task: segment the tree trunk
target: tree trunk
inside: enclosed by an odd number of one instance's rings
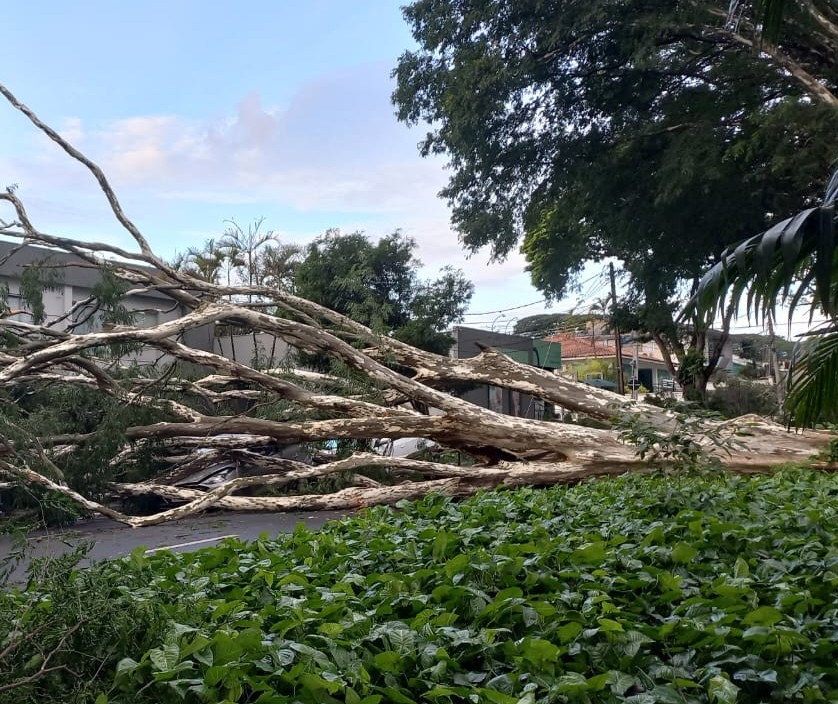
[[[166,469],[156,481],[112,486],[118,496],[154,495],[179,505],[152,516],[131,516],[89,498],[58,480],[62,462],[96,433],[40,438],[16,426],[14,439],[0,437],[0,481],[22,482],[62,494],[82,507],[136,527],[181,518],[212,507],[240,510],[348,510],[437,492],[456,497],[491,488],[554,484],[653,468],[614,430],[517,418],[475,406],[445,391],[446,384],[489,384],[524,393],[609,424],[627,415],[642,415],[662,440],[679,425],[674,413],[640,403],[517,362],[487,347],[475,358],[459,360],[425,352],[376,333],[346,317],[281,290],[260,285],[220,285],[177,270],[154,254],[138,227],[128,218],[102,171],[0,85],[0,92],[50,139],[92,172],[116,217],[138,245],[137,253],[102,243],[81,242],[38,231],[12,188],[0,194],[16,211],[17,223],[0,226],[1,234],[71,253],[79,266],[106,267],[136,290],[169,298],[181,316],[146,329],[118,326],[109,331],[76,335],[72,324],[34,325],[2,317],[0,329],[12,343],[0,351],[0,389],[79,385],[128,405],[150,405],[167,420],[125,429],[125,445],[110,457],[110,466],[119,472],[141,452],[155,451]],[[791,433],[762,419],[749,417],[726,423],[705,423],[693,439],[732,471],[766,471],[782,463],[807,459],[827,444],[831,436],[821,433]],[[182,343],[187,331],[211,323],[256,334],[267,333],[304,353],[329,356],[350,371],[348,380],[301,371],[266,370]],[[476,465],[469,467],[365,454],[337,460],[312,451],[310,464],[272,455],[279,449],[304,444],[403,438],[423,439],[470,454]],[[137,343],[211,373],[203,379],[176,379],[171,364],[152,378],[115,376],[91,354],[98,348]],[[195,470],[241,459],[260,475],[240,477],[207,492],[171,485]],[[258,486],[286,487],[338,474],[359,485],[324,495],[252,497],[234,494]],[[382,470],[412,480],[386,487],[360,473],[366,469]],[[236,416],[214,415],[219,402],[236,397],[246,410]],[[269,419],[257,417],[264,404],[286,408]],[[726,452],[723,441],[738,443],[735,452]],[[410,406],[428,410],[429,416],[416,412]],[[34,467],[46,467],[49,478]]]

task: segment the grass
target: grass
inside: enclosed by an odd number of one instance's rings
[[[480,702],[522,704],[541,702],[737,702],[838,700],[838,481],[834,476],[800,470],[764,477],[710,476],[633,476],[550,489],[487,493],[458,504],[435,496],[391,510],[378,508],[313,533],[302,528],[287,536],[245,544],[233,541],[193,553],[136,554],[86,570],[68,567],[0,598],[0,654],[11,641],[2,631],[3,619],[14,618],[11,639],[38,632],[0,660],[0,687],[35,674],[53,648],[50,664],[67,666],[0,694],[0,702],[338,702],[343,703]],[[77,623],[83,623],[63,644],[60,637]]]

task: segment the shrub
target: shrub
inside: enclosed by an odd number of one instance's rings
[[[765,416],[770,416],[776,414],[778,410],[778,404],[775,388],[765,383],[729,376],[717,384],[714,390],[707,395],[707,404],[708,408],[730,418],[752,413]]]
[[[233,541],[199,552],[141,554],[87,571],[72,567],[34,578],[27,590],[0,596],[0,624],[15,620],[11,635],[24,643],[0,665],[0,687],[38,671],[44,652],[60,644],[65,664],[80,676],[61,670],[0,696],[6,702],[161,702],[359,703],[484,702],[503,704],[563,702],[715,702],[820,701],[838,698],[838,617],[833,600],[838,583],[838,486],[833,475],[788,470],[769,477],[675,475],[629,476],[568,487],[488,493],[459,503],[435,496],[394,509],[373,508],[357,518],[248,545]]]

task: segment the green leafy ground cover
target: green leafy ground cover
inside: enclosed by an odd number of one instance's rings
[[[564,488],[490,493],[459,503],[432,497],[397,510],[377,509],[314,533],[301,529],[286,537],[181,554],[136,555],[89,570],[69,570],[25,591],[0,596],[0,625],[14,621],[16,636],[42,629],[35,640],[58,639],[75,622],[90,618],[61,645],[67,652],[49,662],[71,666],[0,695],[0,701],[193,702],[339,702],[343,703],[482,702],[509,704],[544,702],[738,702],[838,700],[838,480],[830,475],[791,470],[769,477],[634,476]],[[0,688],[42,667],[34,642],[27,641],[0,660]],[[0,653],[12,640],[0,627]]]

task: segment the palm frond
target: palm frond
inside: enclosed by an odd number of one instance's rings
[[[732,302],[738,315],[743,296],[747,315],[757,320],[774,315],[778,305],[787,305],[791,312],[804,301],[815,310],[832,317],[838,310],[838,288],[834,285],[838,280],[835,231],[836,227],[836,200],[838,196],[838,171],[830,180],[822,205],[804,210],[776,224],[764,232],[747,239],[724,253],[721,259],[700,281],[696,294],[688,304],[686,312],[707,316],[723,310]]]
[[[838,332],[834,331],[808,339],[801,344],[793,359],[788,379],[788,394],[785,405],[793,423],[798,427],[812,425],[821,420],[828,420],[838,415]]]

